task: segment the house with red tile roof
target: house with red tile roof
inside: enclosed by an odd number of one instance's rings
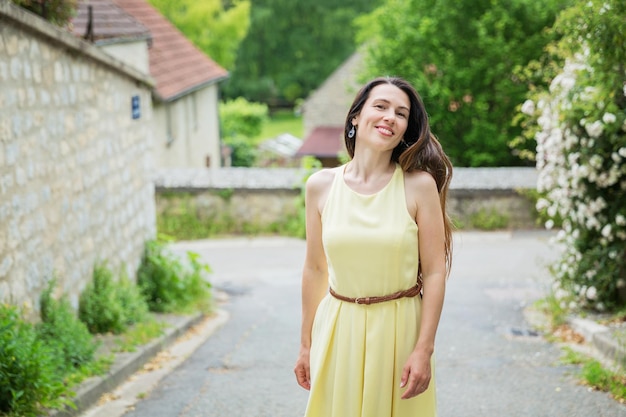
[[[352,55],[325,80],[305,101],[302,107],[304,130],[304,140],[301,147],[297,150],[296,156],[313,156],[320,160],[325,167],[331,167],[339,165],[340,155],[345,153],[344,136],[343,132],[346,115],[359,87],[356,81],[358,70],[362,63],[361,54],[357,52]]]
[[[77,14],[72,22],[72,30],[75,35],[91,41],[116,58],[135,68],[149,73],[155,83],[152,108],[155,125],[155,140],[154,153],[156,167],[219,167],[221,159],[220,141],[219,137],[218,92],[219,83],[228,77],[228,72],[195,46],[170,22],[145,0],[79,0]]]

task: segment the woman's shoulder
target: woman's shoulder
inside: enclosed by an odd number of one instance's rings
[[[433,188],[436,190],[437,186],[434,177],[429,173],[425,171],[421,170],[414,170],[404,173],[405,181],[406,185],[413,189],[427,190]]]
[[[314,173],[307,179],[306,184],[307,188],[314,191],[322,191],[330,187],[336,175],[339,171],[341,167],[336,167],[334,168],[326,168],[319,170]]]

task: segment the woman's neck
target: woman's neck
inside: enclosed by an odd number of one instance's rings
[[[365,182],[371,177],[377,177],[392,173],[395,168],[395,163],[391,159],[391,152],[379,153],[355,150],[354,158],[347,164],[346,171],[351,176]]]

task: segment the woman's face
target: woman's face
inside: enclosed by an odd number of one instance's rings
[[[352,121],[353,125],[357,126],[357,143],[365,142],[381,151],[393,150],[403,138],[407,128],[410,109],[410,101],[408,95],[398,87],[387,83],[378,85],[372,89],[360,112]]]

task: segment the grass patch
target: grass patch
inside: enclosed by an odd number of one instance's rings
[[[267,122],[263,126],[261,133],[252,140],[256,143],[259,143],[265,140],[274,138],[283,133],[288,133],[301,139],[303,135],[303,124],[302,117],[294,114],[293,110],[281,110],[272,114]]]
[[[65,385],[72,387],[76,386],[88,378],[95,376],[100,376],[107,373],[114,361],[114,354],[109,354],[97,357],[93,361],[83,365],[74,372],[67,376],[65,380]]]
[[[623,369],[613,370],[609,369],[596,360],[582,353],[576,351],[567,346],[563,348],[563,354],[560,359],[561,364],[578,366],[577,376],[581,383],[599,391],[610,393],[613,398],[623,403],[626,401],[626,375]]]
[[[476,229],[489,231],[508,228],[509,218],[507,215],[500,213],[494,209],[487,210],[483,208],[474,213],[471,214],[469,220],[471,227]]]
[[[261,235],[280,235],[298,237],[302,237],[304,230],[303,214],[299,212],[299,201],[294,201],[297,212],[287,215],[279,221],[268,223],[251,222],[243,220],[238,220],[225,208],[208,216],[199,217],[195,196],[190,193],[181,193],[176,195],[170,194],[163,194],[161,198],[170,200],[167,208],[157,215],[157,230],[160,235],[167,236],[173,241],[204,239],[212,237],[240,235],[252,236]],[[232,195],[232,190],[224,190],[218,194],[227,204]]]
[[[590,360],[583,365],[580,375],[583,380],[590,386],[601,391],[608,392],[617,400],[626,401],[626,376],[622,373],[617,373],[607,369],[604,367],[597,360]]]
[[[549,325],[552,330],[565,324],[569,313],[569,311],[562,301],[558,300],[556,296],[552,293],[543,298],[538,300],[534,303],[534,307],[539,311],[546,315],[549,320]]]
[[[137,324],[133,326],[116,341],[119,351],[124,352],[134,352],[137,346],[143,345],[162,335],[167,325],[166,323],[157,320],[151,317],[143,322]]]

